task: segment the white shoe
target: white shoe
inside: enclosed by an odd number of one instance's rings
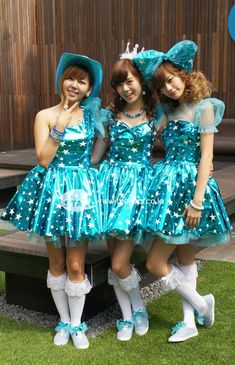
[[[171,335],[168,339],[169,342],[182,342],[190,338],[194,337],[198,335],[198,331],[196,327],[196,326],[192,328],[187,326],[185,322],[178,322],[172,329]]]
[[[122,341],[129,341],[132,337],[134,325],[132,321],[130,320],[118,320],[117,323],[117,330],[118,328],[117,336],[117,340]]]
[[[57,332],[54,337],[54,339],[53,341],[56,346],[62,346],[67,344],[69,340],[70,334],[70,324],[62,322],[59,322],[55,328],[56,333]]]
[[[215,319],[215,312],[214,314],[215,306],[215,299],[213,295],[212,294],[208,294],[203,297],[205,300],[208,306],[207,312],[203,315],[199,315],[196,310],[195,313],[195,315],[198,323],[206,328],[209,328],[213,326]]]
[[[87,331],[87,326],[84,321],[83,323],[77,326],[73,327],[72,326],[70,331],[72,339],[72,340],[75,347],[79,349],[87,349],[89,346],[89,342],[85,333],[86,329]]]
[[[140,336],[144,335],[148,332],[149,326],[148,314],[145,308],[141,308],[140,310],[136,311],[133,312],[132,317],[136,334]]]
[[[203,316],[204,319],[203,324],[204,327],[209,328],[213,326],[215,319],[215,312],[214,314],[215,306],[215,299],[213,295],[211,294],[207,294],[209,295],[205,295],[204,298],[206,300],[208,307],[207,311]]]

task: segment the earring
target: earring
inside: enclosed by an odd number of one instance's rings
[[[91,93],[90,91],[86,93],[86,97],[89,97]]]
[[[142,90],[142,94],[143,96],[146,95],[146,91],[144,90]]]

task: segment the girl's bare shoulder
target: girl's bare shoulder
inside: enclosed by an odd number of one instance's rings
[[[57,105],[55,106],[41,110],[36,114],[35,123],[41,123],[49,125],[51,127],[55,125],[59,112],[58,106]]]

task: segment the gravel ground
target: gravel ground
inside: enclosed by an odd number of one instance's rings
[[[50,315],[26,309],[20,306],[7,304],[5,294],[1,294],[0,297],[0,316],[5,317],[19,321],[26,322],[33,325],[37,325],[45,327],[54,327],[58,321],[58,317],[54,315]],[[118,304],[114,304],[113,306],[88,320],[87,323],[89,329],[87,333],[89,337],[95,337],[99,335],[106,329],[111,327],[115,327],[116,320],[121,318],[120,310]],[[146,303],[150,302],[157,298],[166,293],[163,289],[159,280],[152,281],[153,275],[147,274],[143,279],[144,285],[141,290],[142,296],[145,302]],[[197,263],[199,270],[202,265],[202,261],[197,260]],[[146,282],[150,282],[147,285]]]

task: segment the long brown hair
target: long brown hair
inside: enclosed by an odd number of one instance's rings
[[[170,108],[174,108],[178,105],[178,101],[170,99],[161,93],[161,91],[164,86],[166,82],[166,78],[165,71],[166,71],[176,76],[181,78],[181,80],[185,82],[185,88],[183,96],[183,101],[188,103],[192,103],[202,99],[211,95],[212,91],[212,84],[208,81],[203,73],[199,71],[187,72],[179,69],[168,61],[164,61],[156,70],[153,77],[153,88],[156,90],[160,103],[167,104]]]
[[[142,87],[144,104],[144,109],[148,118],[152,118],[155,117],[156,101],[153,95],[153,91],[146,86],[141,75],[135,65],[133,61],[128,59],[123,59],[125,60],[120,60],[115,63],[112,72],[111,81],[111,85],[114,91],[112,106],[112,110],[115,115],[124,110],[126,103],[126,101],[121,98],[117,91],[117,86],[126,80],[128,76],[128,72],[138,79]]]

